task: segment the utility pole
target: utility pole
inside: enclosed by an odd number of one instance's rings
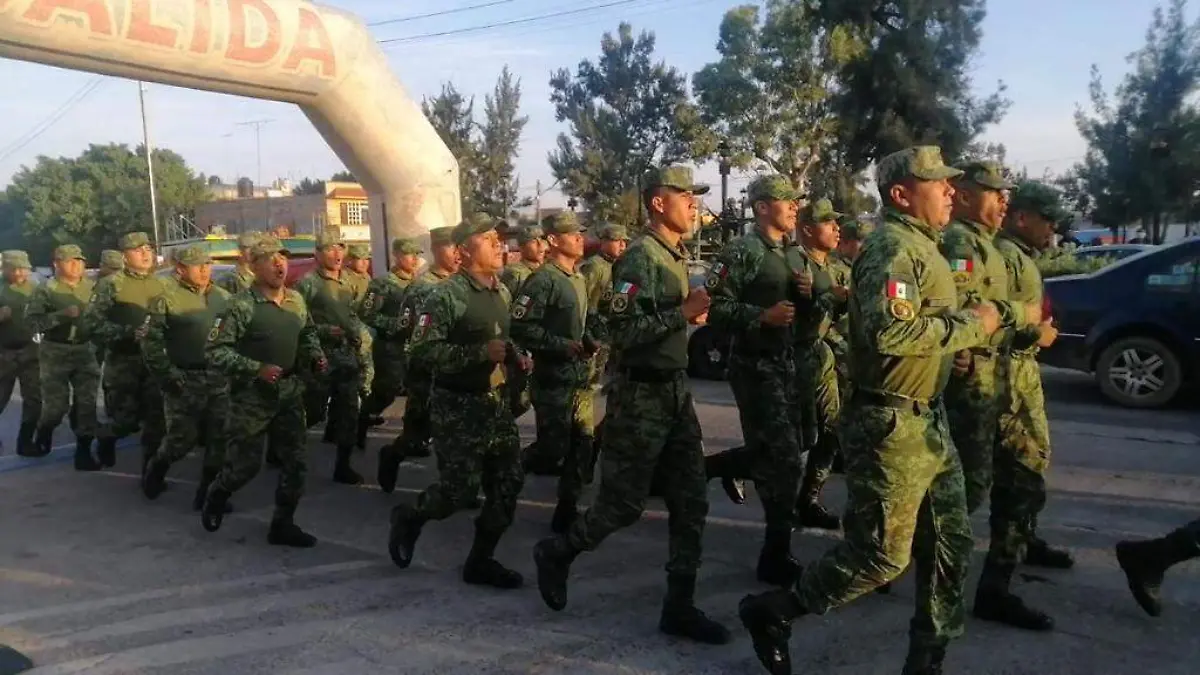
[[[146,86],[144,82],[138,81],[139,99],[142,122],[145,154],[148,172],[148,177],[151,205],[154,245],[157,253],[159,247],[159,224],[155,184],[150,140],[149,136],[145,102],[145,96]]]
[[[542,192],[540,179],[538,179],[535,184],[535,223],[540,225],[541,221],[541,196]]]
[[[263,125],[275,121],[272,119],[260,119],[239,123],[238,126],[253,126],[255,130],[256,146],[256,164],[257,168],[256,179],[256,184],[262,186],[261,149],[261,128]]]

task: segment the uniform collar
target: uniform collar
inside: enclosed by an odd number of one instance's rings
[[[463,277],[473,290],[480,292],[487,291],[498,292],[500,284],[497,278],[493,275],[491,285],[486,285],[478,281],[475,277],[465,270],[460,270],[457,274]]]
[[[571,271],[564,268],[555,262],[552,261],[547,264],[549,265],[544,265],[556,270],[560,273],[569,278],[577,275],[579,271]]]
[[[657,231],[651,230],[647,231],[648,236],[667,252],[677,260],[682,260],[686,258],[686,252],[681,245],[677,245],[673,246],[662,238]]]
[[[774,241],[764,233],[760,227],[755,226],[753,232],[768,248],[773,250],[782,248],[784,245],[784,240]]]
[[[412,281],[415,275],[406,275],[400,270],[396,269],[391,271],[391,275],[396,279],[400,281]]]
[[[941,239],[941,233],[933,229],[930,225],[919,219],[899,211],[891,207],[887,207],[884,212],[885,218],[890,221],[899,224],[912,231],[920,234],[926,237],[935,243],[940,243]]]
[[[154,271],[152,270],[145,273],[137,273],[127,267],[123,269],[119,272],[131,278],[141,280],[147,279],[153,275]]]
[[[1006,230],[1001,230],[997,235],[997,237],[1011,242],[1029,257],[1036,257],[1038,254],[1037,250],[1018,235],[1012,233]]]
[[[986,240],[992,240],[996,236],[996,232],[992,230],[982,223],[974,220],[963,218],[957,219],[957,221],[978,236]]]
[[[318,266],[316,271],[319,276],[326,280],[333,281],[340,283],[344,283],[347,270],[339,270],[338,276],[336,277],[329,276],[329,272],[325,268]]]

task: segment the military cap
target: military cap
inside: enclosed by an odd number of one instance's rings
[[[119,248],[124,251],[146,246],[150,244],[150,239],[146,232],[130,232],[123,235],[119,241]]]
[[[242,249],[250,249],[253,245],[264,233],[257,231],[248,231],[238,235],[238,246]]]
[[[478,212],[473,214],[454,228],[452,235],[455,244],[460,245],[464,243],[472,236],[488,232],[497,228],[497,221],[486,213]]]
[[[535,226],[526,226],[519,229],[517,235],[518,243],[522,245],[542,238],[546,235],[542,227]],[[554,218],[548,218],[544,220],[547,227],[553,224]]]
[[[774,174],[757,177],[747,188],[747,198],[750,203],[761,201],[793,201],[801,198],[805,195],[796,188],[790,179],[780,174]]]
[[[252,260],[255,260],[271,256],[277,253],[282,253],[287,254],[288,250],[284,247],[281,241],[273,235],[267,234],[263,234],[254,244],[250,250],[250,256]]]
[[[600,230],[599,239],[603,240],[620,241],[628,241],[630,238],[625,227],[620,225],[610,224],[605,226]]]
[[[184,265],[201,265],[211,263],[212,260],[206,248],[199,245],[190,245],[185,248],[174,251],[174,263]]]
[[[834,210],[832,203],[829,199],[818,199],[806,205],[803,209],[801,216],[801,222],[809,224],[818,224],[837,220],[845,215]]]
[[[454,243],[453,234],[456,228],[452,226],[440,227],[430,230],[430,237],[432,245],[450,244]]]
[[[853,241],[863,241],[875,229],[872,223],[861,221],[851,216],[839,220],[840,230],[840,236],[842,240]]]
[[[707,185],[695,183],[692,168],[680,165],[673,165],[652,169],[644,174],[642,183],[644,191],[659,187],[667,187],[689,192],[699,196],[705,194],[711,189]]]
[[[417,240],[410,238],[398,238],[392,241],[392,252],[399,255],[412,254],[421,254],[424,252]]]
[[[32,269],[27,252],[20,250],[5,250],[0,256],[3,266],[7,268],[18,269],[22,268],[27,269]]]
[[[84,256],[81,249],[78,245],[70,244],[65,244],[56,248],[54,252],[54,261],[63,261],[76,259],[85,260]]]
[[[120,251],[111,249],[103,250],[100,257],[100,267],[109,270],[119,270],[123,269],[125,264],[123,255]]]
[[[346,246],[339,227],[326,227],[316,234],[316,249],[322,249],[334,246]]]
[[[1009,171],[999,162],[992,160],[974,160],[958,168],[964,173],[958,180],[972,182],[985,188],[996,190],[1010,190],[1017,185],[1012,181]]]
[[[932,181],[956,178],[962,175],[962,171],[945,165],[943,161],[940,146],[917,146],[889,154],[879,161],[876,171],[876,181],[881,190],[909,177],[924,181]]]
[[[347,257],[366,260],[371,258],[371,249],[369,244],[356,243],[348,246],[347,249]]]
[[[1054,188],[1039,181],[1028,180],[1019,184],[1011,198],[1009,207],[1010,211],[1026,211],[1036,213],[1051,221],[1058,222],[1066,218],[1067,210],[1062,206],[1060,193]]]
[[[565,211],[556,215],[553,220],[547,227],[547,234],[571,234],[581,232],[582,228],[575,214],[569,211]]]

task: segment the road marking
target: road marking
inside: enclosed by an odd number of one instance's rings
[[[45,457],[37,458],[28,458],[17,455],[0,456],[0,474],[41,467],[55,465],[73,460],[75,443],[71,442],[52,447],[51,453]],[[118,442],[115,448],[119,451],[134,447],[137,439],[131,438],[125,438]]]

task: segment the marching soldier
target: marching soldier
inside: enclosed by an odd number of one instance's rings
[[[607,311],[606,302],[611,299],[612,287],[612,266],[624,252],[630,240],[625,227],[617,225],[606,225],[599,232],[599,251],[584,261],[580,267],[580,272],[585,279],[590,312],[602,318],[602,313]],[[591,378],[590,384],[594,387],[602,384],[607,368],[610,355],[609,345],[604,341],[600,346],[592,361]]]
[[[364,449],[367,429],[373,416],[368,413],[368,401],[375,377],[375,367],[373,355],[373,338],[368,326],[362,322],[357,349],[358,360],[361,372],[360,393],[360,406],[355,444],[358,449]],[[346,257],[343,271],[354,292],[354,311],[360,318],[371,280],[370,274],[371,250],[369,244],[357,243],[349,245],[346,249]]]
[[[26,318],[26,308],[37,285],[30,278],[31,266],[27,252],[19,250],[9,250],[0,254],[2,261],[3,283],[0,283],[0,412],[6,407],[11,398],[15,383],[20,382],[22,407],[16,445],[17,455],[28,456],[34,455],[33,438],[42,409],[42,402],[38,352],[38,346],[33,339],[35,334]]]
[[[239,235],[238,240],[239,258],[235,268],[222,276],[216,283],[230,294],[236,294],[250,288],[254,280],[251,261],[249,256],[253,246],[263,234],[256,231],[248,231]]]
[[[251,481],[262,465],[264,440],[276,453],[280,468],[273,515],[268,535],[269,544],[305,548],[314,546],[317,539],[294,524],[294,513],[303,494],[307,469],[305,408],[303,404],[303,384],[296,373],[310,369],[322,374],[329,368],[304,299],[298,292],[285,287],[288,263],[285,251],[277,238],[265,234],[250,249],[255,281],[251,288],[230,298],[225,311],[213,323],[206,340],[205,355],[208,366],[225,374],[230,383],[230,408],[227,456],[223,467],[210,486],[201,514],[202,526],[211,533],[220,529],[231,495]]]
[[[514,298],[522,283],[539,267],[543,264],[547,247],[545,241],[543,229],[539,226],[528,226],[519,229],[517,237],[521,255],[521,260],[505,267],[500,278]]]

